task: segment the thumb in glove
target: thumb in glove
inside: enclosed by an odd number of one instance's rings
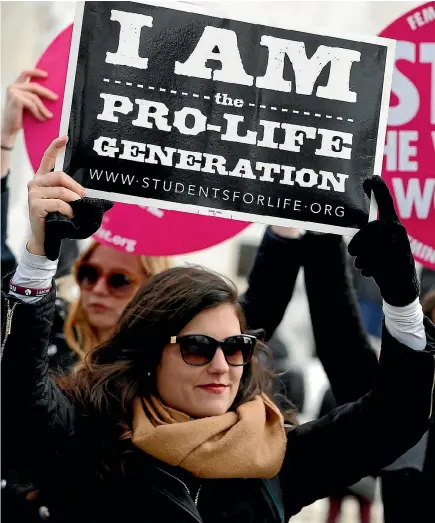
[[[419,294],[419,284],[416,272],[415,265],[407,234],[397,215],[392,197],[383,179],[379,176],[373,176],[364,181],[363,188],[368,197],[373,193],[378,206],[378,219],[367,224],[353,237],[348,246],[349,255],[355,256],[355,267],[360,270],[362,275],[368,277],[372,276],[379,288],[382,298],[389,304],[395,306],[406,306],[415,300]]]
[[[100,228],[104,214],[113,207],[114,203],[108,200],[89,198],[84,198],[73,201],[69,203],[73,211],[73,218],[71,219],[57,212],[49,213],[45,219],[45,233],[44,248],[47,259],[55,260],[59,257],[62,239],[84,239],[88,238]]]

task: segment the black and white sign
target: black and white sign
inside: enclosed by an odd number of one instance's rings
[[[280,27],[261,25],[262,21],[250,19],[238,20],[218,17],[206,6],[176,3],[164,8],[159,2],[136,3],[116,2],[80,2],[76,14],[60,132],[70,137],[66,152],[57,165],[89,189],[87,194],[117,201],[243,220],[299,227],[318,231],[352,234],[375,216],[375,210],[361,189],[365,177],[381,172],[395,42],[381,38],[318,34],[288,29],[285,19]]]

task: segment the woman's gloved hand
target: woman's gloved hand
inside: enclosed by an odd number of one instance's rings
[[[419,295],[419,283],[416,272],[415,265],[406,230],[401,223],[395,210],[393,200],[387,186],[382,178],[378,176],[374,176],[365,180],[363,186],[365,192],[370,199],[372,190],[379,209],[378,219],[367,224],[353,237],[348,246],[349,254],[356,257],[355,262],[355,267],[361,270],[362,275],[368,277],[372,276],[379,288],[383,300],[393,306],[406,306],[415,300]]]

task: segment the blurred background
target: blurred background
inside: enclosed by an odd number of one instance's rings
[[[337,30],[375,35],[402,14],[418,6],[422,2],[376,1],[267,1],[206,2],[218,11],[223,5],[239,16],[246,12],[267,15],[268,21],[290,19],[292,24],[332,31]],[[3,105],[7,85],[14,81],[21,70],[33,67],[45,49],[59,32],[73,22],[75,2],[46,1],[42,2],[1,1],[1,84]],[[291,348],[292,363],[303,369],[305,384],[305,402],[303,418],[311,418],[318,411],[327,383],[321,366],[313,356],[314,347],[307,302],[302,281],[302,274],[299,275],[296,291],[279,332],[280,336],[287,348]],[[236,237],[221,244],[203,251],[179,257],[180,261],[199,263],[225,274],[235,280],[242,291],[246,283],[246,275],[265,227],[254,223]],[[27,202],[26,185],[33,175],[21,135],[13,155],[10,181],[9,234],[9,244],[15,255],[18,255],[28,235]],[[323,521],[324,502],[320,501],[315,506],[306,508],[294,521],[318,522]],[[341,521],[352,523],[356,521],[357,505],[350,500],[345,506]],[[380,522],[382,509],[379,504],[374,507],[373,523]],[[374,336],[373,344],[379,343]],[[188,2],[198,4],[203,2]]]

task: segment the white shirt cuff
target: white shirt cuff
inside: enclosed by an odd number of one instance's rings
[[[398,307],[390,305],[383,300],[383,310],[385,317],[385,324],[390,334],[398,341],[416,350],[424,350],[427,344],[426,335],[423,323],[423,313],[421,305],[417,297],[411,304],[403,307]]]
[[[16,285],[33,289],[41,289],[50,287],[57,270],[58,260],[52,261],[45,257],[32,254],[27,250],[27,246],[25,246],[22,251],[18,265],[12,281]],[[41,297],[24,296],[10,291],[10,294],[18,298],[22,301],[28,303],[33,303],[41,299]]]

